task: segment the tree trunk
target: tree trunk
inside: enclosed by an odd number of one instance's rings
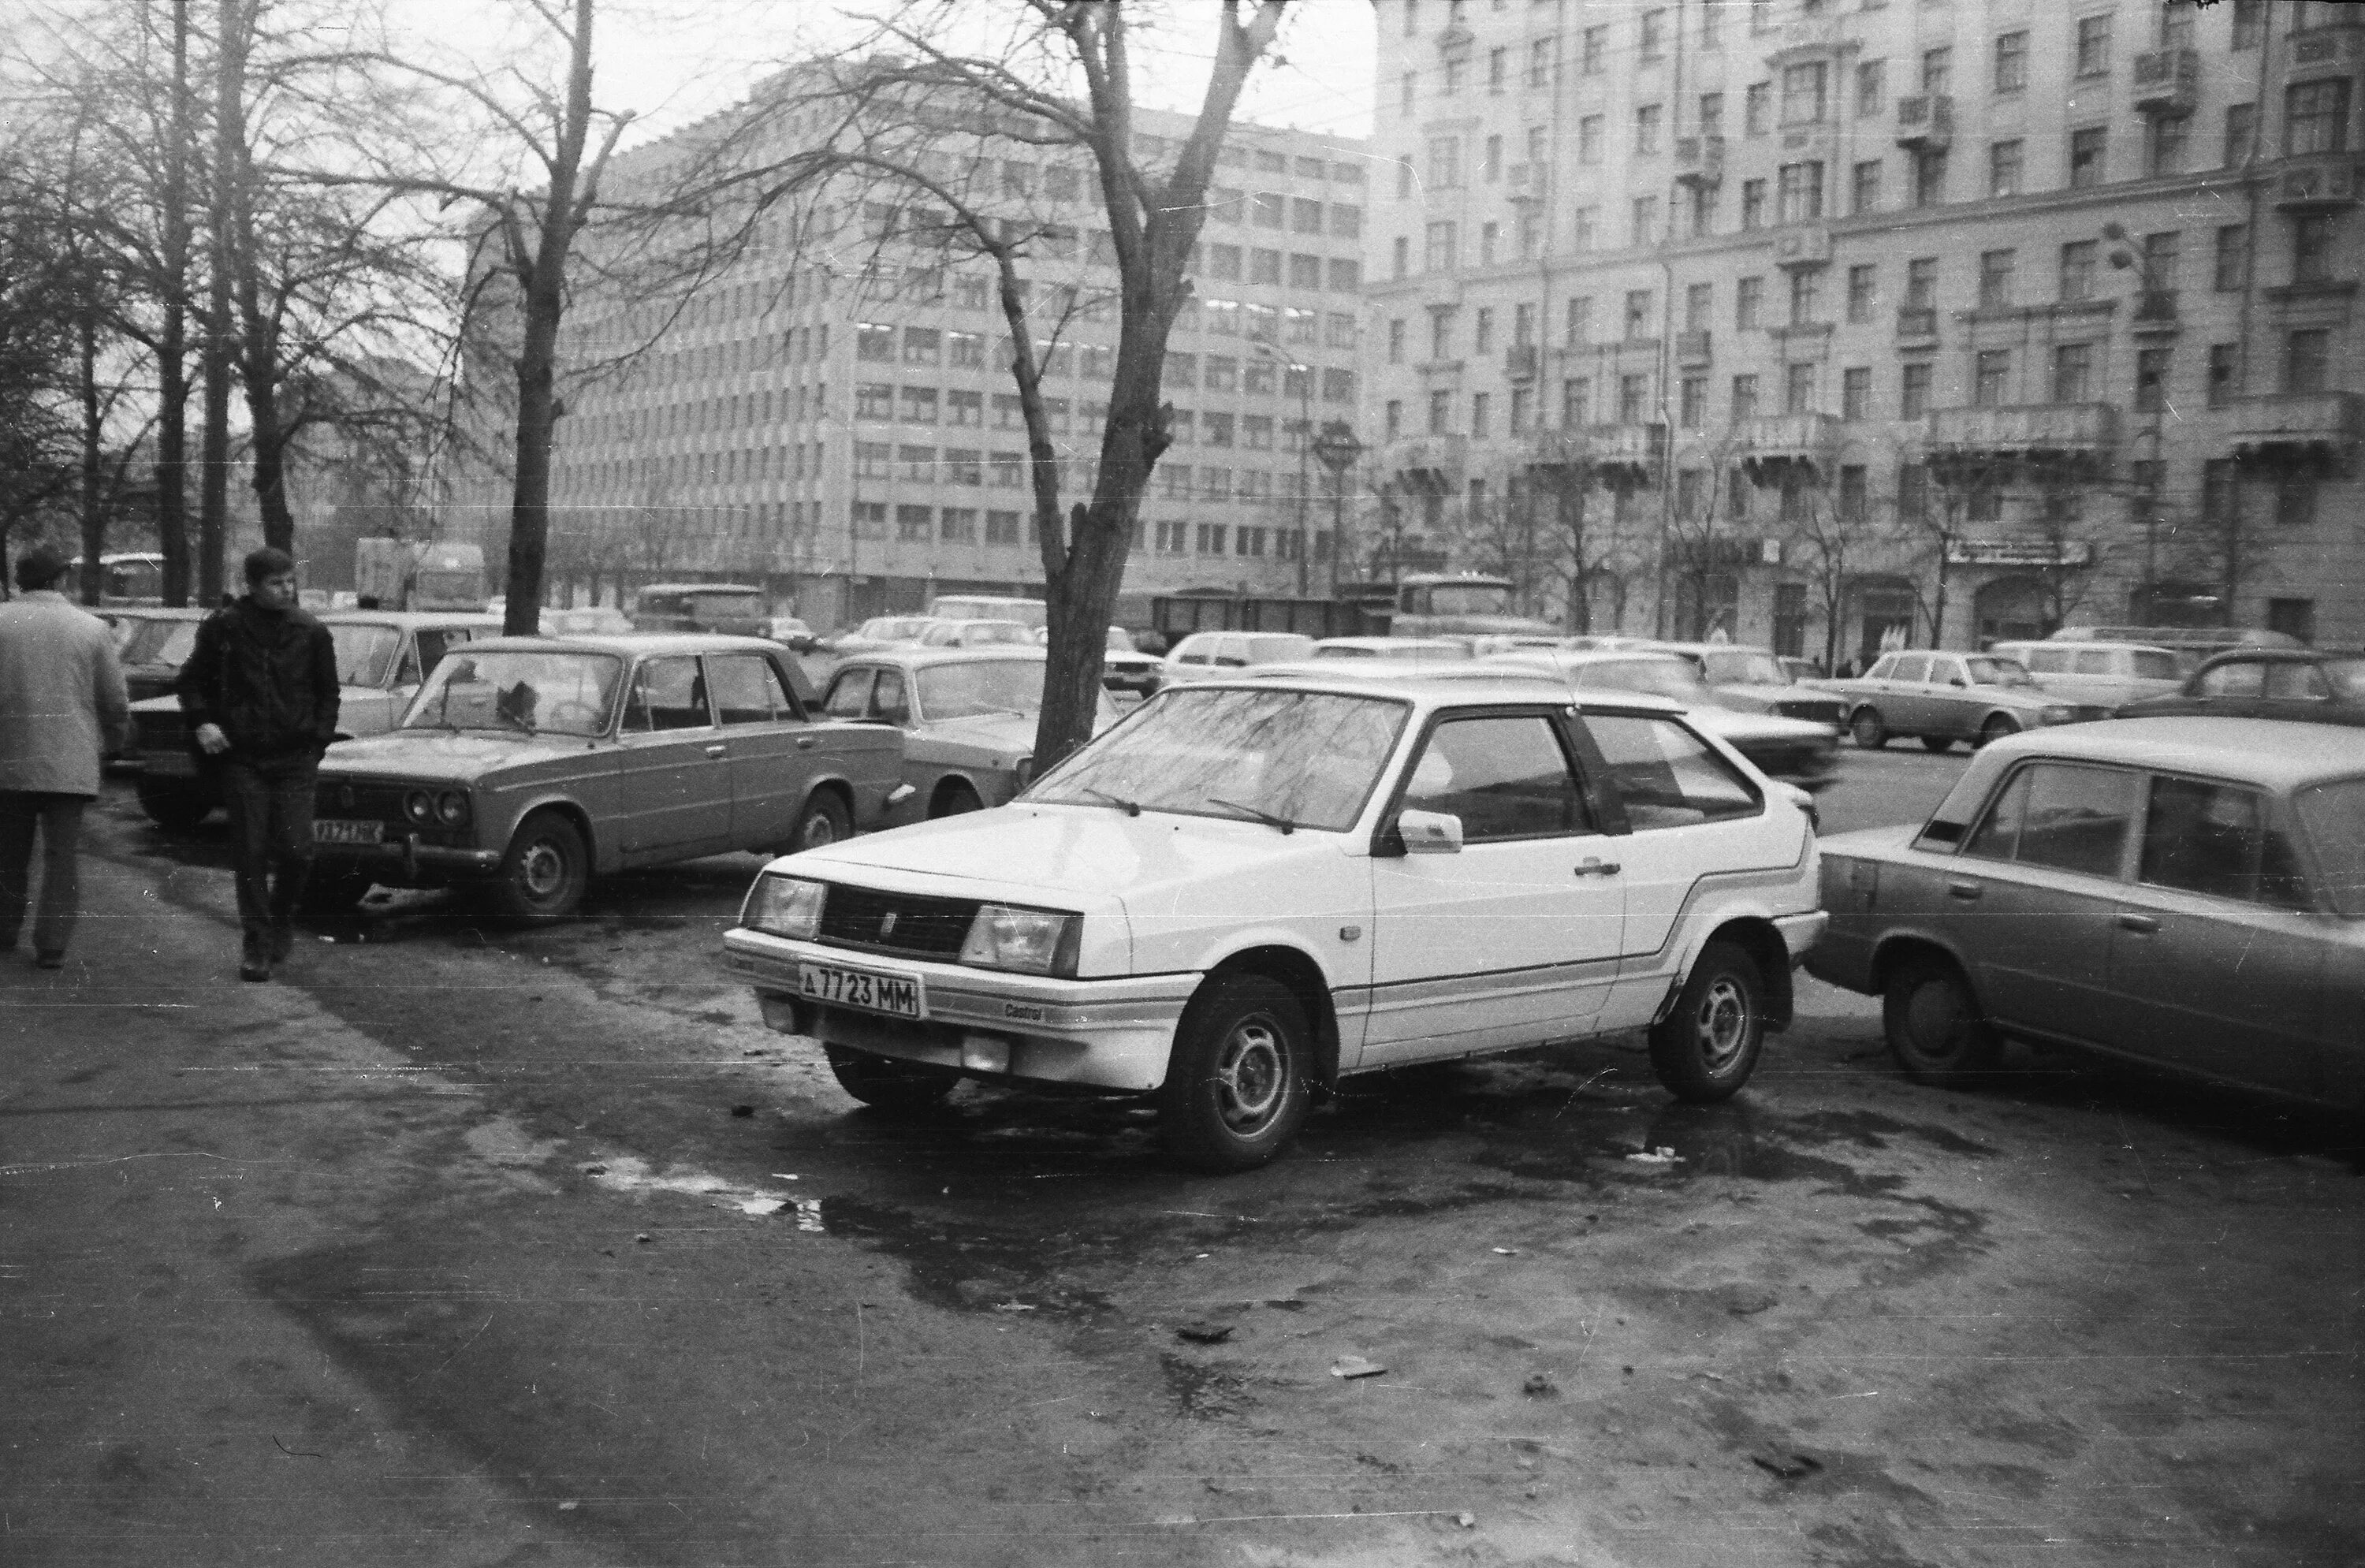
[[[229,422],[232,366],[231,223],[235,134],[227,107],[240,101],[243,89],[243,50],[235,41],[244,38],[244,11],[239,0],[219,0],[215,84],[215,137],[208,216],[208,297],[204,354],[199,532],[195,571],[198,600],[205,609],[219,604],[224,593],[224,554],[228,534]]]
[[[81,599],[84,604],[95,607],[100,603],[104,580],[103,555],[106,540],[101,482],[103,429],[96,375],[96,326],[94,309],[86,303],[78,319],[77,389],[83,417],[80,465]]]
[[[165,174],[162,191],[163,220],[162,251],[164,317],[157,352],[160,403],[155,479],[158,498],[155,522],[163,561],[163,599],[168,607],[188,604],[192,574],[187,526],[186,462],[188,264],[190,247],[187,174],[191,127],[188,72],[189,0],[172,0],[173,81]]]

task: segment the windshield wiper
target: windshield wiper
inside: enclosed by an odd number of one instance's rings
[[[1090,787],[1078,785],[1074,787],[1082,792],[1123,811],[1128,817],[1138,817],[1142,809],[1138,802]]]
[[[1239,812],[1263,823],[1276,828],[1284,835],[1294,833],[1297,824],[1292,820],[1273,814],[1256,807],[1223,798],[1205,797],[1206,803],[1224,807]]]

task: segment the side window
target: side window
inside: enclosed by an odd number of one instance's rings
[[[1879,658],[1866,673],[1866,678],[1894,678],[1898,660],[1897,655],[1889,655]]]
[[[2026,651],[2025,660],[2034,674],[2057,674],[2068,672],[2071,667],[2068,650],[2056,648],[2034,648]]]
[[[793,709],[788,705],[768,660],[757,654],[709,657],[708,667],[714,703],[723,725],[762,723],[794,716]]]
[[[1203,640],[1195,636],[1185,641],[1176,655],[1178,663],[1188,665],[1205,665],[1211,662],[1210,655],[1214,644],[1214,639]]]
[[[1948,658],[1933,658],[1930,660],[1927,678],[1932,684],[1947,686],[1966,684],[1967,679],[1965,667],[1961,661]]]
[[[2265,695],[2271,699],[2324,700],[2331,697],[2330,689],[2321,671],[2314,665],[2296,663],[2272,663],[2264,666]]]
[[[856,669],[842,673],[834,680],[824,703],[824,711],[829,717],[844,719],[861,719],[866,713],[875,673],[869,669]]]
[[[654,658],[644,662],[637,670],[623,727],[629,732],[653,732],[709,727],[711,722],[704,682],[696,656]]]
[[[2215,697],[2257,697],[2263,694],[2265,684],[2265,665],[2259,661],[2238,661],[2218,666],[2204,673],[2200,678],[2197,689],[2198,694]]]
[[[1899,655],[1889,673],[1889,678],[1900,681],[1918,682],[1925,679],[1929,660],[1926,655]]]
[[[1248,662],[1247,642],[1244,638],[1227,636],[1220,640],[1216,646],[1211,662],[1216,666],[1227,667],[1245,667]]]
[[[439,629],[420,629],[415,634],[415,666],[407,659],[403,676],[397,684],[411,684],[425,676],[432,674],[454,641],[445,631]]]
[[[1550,720],[1531,715],[1448,720],[1432,731],[1408,780],[1403,801],[1406,809],[1453,814],[1462,820],[1465,844],[1564,835],[1595,831],[1580,789]]]
[[[2021,770],[1999,797],[1962,852],[1967,855],[2116,879],[2139,805],[2140,782],[2135,775],[2116,770],[2059,764],[2037,764]]]
[[[2138,873],[2143,883],[2285,909],[2309,908],[2304,881],[2287,839],[2267,824],[2265,798],[2256,790],[2196,780],[2159,777],[2152,782]]]
[[[896,670],[880,670],[879,674],[869,716],[900,725],[908,723],[910,719],[909,706],[905,697],[902,676]]]
[[[1709,746],[1673,719],[1592,715],[1584,721],[1608,764],[1610,778],[1623,801],[1631,826],[1637,832],[1756,815],[1763,802],[1754,787]]]
[[[2083,650],[2078,654],[2074,667],[2074,672],[2082,675],[2109,675],[2114,673],[2114,666],[2119,655],[2111,650]]]

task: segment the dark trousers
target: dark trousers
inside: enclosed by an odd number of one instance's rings
[[[41,894],[34,926],[34,946],[38,952],[62,952],[70,943],[78,913],[78,847],[84,810],[90,798],[73,794],[0,790],[0,951],[14,946],[21,929],[28,900],[31,860],[37,832],[43,845]]]
[[[238,907],[243,931],[249,939],[263,938],[275,928],[288,928],[303,899],[314,857],[313,823],[317,761],[309,756],[265,763],[223,762],[220,773],[233,835]]]

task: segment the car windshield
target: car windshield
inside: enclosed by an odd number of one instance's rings
[[[2365,778],[2337,780],[2300,790],[2294,798],[2296,814],[2312,846],[2336,911],[2350,919],[2365,918]]]
[[[408,729],[478,729],[595,737],[605,733],[611,701],[622,669],[622,660],[615,655],[516,650],[472,652],[464,649],[444,656],[403,718],[401,727]]]
[[[1182,686],[1160,694],[1124,722],[1080,750],[1026,792],[1023,800],[1232,818],[1269,817],[1295,825],[1337,832],[1351,827],[1378,780],[1410,708],[1401,701],[1324,693]]]
[[[920,718],[928,722],[997,713],[1032,715],[1040,712],[1046,664],[1038,660],[1003,658],[923,667],[916,675]]]
[[[138,623],[120,655],[123,664],[151,664],[177,666],[185,663],[190,655],[200,622],[195,621],[152,620]]]
[[[335,651],[340,683],[347,686],[377,687],[385,684],[403,638],[397,627],[364,622],[329,625]]]
[[[1429,613],[1441,616],[1508,616],[1513,613],[1512,590],[1505,585],[1475,583],[1470,584],[1434,585],[1429,591]]]
[[[1657,695],[1689,702],[1712,703],[1713,698],[1693,666],[1687,661],[1674,657],[1608,661],[1575,666],[1571,671],[1574,683],[1586,689],[1615,689]]]
[[[1743,652],[1739,653],[1709,653],[1702,655],[1706,681],[1712,685],[1786,685],[1791,683],[1789,675],[1775,658],[1765,654]]]
[[[1968,679],[1974,685],[2028,688],[2035,684],[2027,667],[2016,660],[1989,656],[1977,656],[1965,659]]]

